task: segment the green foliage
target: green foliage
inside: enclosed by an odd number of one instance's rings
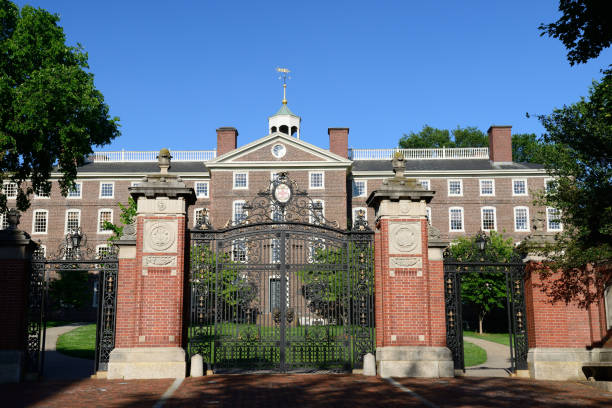
[[[540,25],[541,36],[547,35],[561,40],[568,51],[567,58],[571,65],[585,63],[590,59],[597,58],[603,49],[608,47],[612,42],[612,18],[610,18],[610,2],[593,0],[560,0],[558,9],[563,15],[554,23]]]
[[[512,134],[512,157],[514,162],[542,163],[544,162],[545,150],[549,147],[543,143],[542,139],[537,136],[533,133],[526,133],[522,134]]]
[[[58,272],[59,278],[51,280],[49,287],[49,292],[52,306],[56,308],[61,308],[78,309],[91,302],[91,293],[89,281],[89,275],[87,271],[79,270],[68,270],[64,271],[60,270]]]
[[[119,226],[108,221],[104,221],[103,226],[104,228],[112,231],[114,234],[107,239],[111,243],[118,240],[122,237],[124,227],[134,222],[137,214],[137,203],[132,197],[128,197],[128,205],[126,206],[120,203],[118,205],[121,211],[120,214],[120,220],[123,225]]]
[[[475,127],[470,127],[462,128],[458,127],[452,131],[454,142],[454,147],[462,148],[465,147],[488,147],[489,144],[488,137],[485,133]]]
[[[60,187],[64,196],[73,185],[78,166],[83,164],[86,156],[92,153],[92,146],[108,144],[119,135],[118,118],[110,118],[103,96],[94,86],[92,73],[88,72],[87,55],[80,45],[72,46],[65,45],[65,34],[58,24],[60,16],[25,5],[21,10],[9,0],[0,0],[0,182],[10,179],[20,186],[16,203],[18,209],[24,211],[29,207],[30,195],[39,189],[47,193],[51,190],[49,180],[51,171],[61,171]],[[6,211],[6,196],[0,191],[0,212]],[[25,186],[25,180],[31,181],[31,185]]]
[[[552,114],[538,116],[548,133],[543,137],[549,148],[546,152],[544,163],[549,174],[554,177],[555,187],[538,197],[538,204],[559,209],[564,230],[557,235],[555,241],[542,248],[532,248],[533,251],[539,251],[549,259],[544,265],[553,268],[543,272],[542,277],[546,278],[551,275],[551,270],[561,270],[561,280],[550,280],[544,287],[554,300],[570,301],[575,299],[581,306],[587,306],[601,296],[605,285],[612,277],[609,272],[605,273],[597,265],[609,262],[612,258],[612,167],[610,159],[612,154],[612,71],[607,71],[600,82],[594,82],[588,96],[569,106],[554,110]]]
[[[506,297],[506,281],[504,273],[493,272],[470,273],[462,276],[461,285],[461,293],[462,299],[475,305],[478,309],[480,332],[482,333],[485,316],[492,310],[499,308],[503,308]],[[490,241],[486,247],[484,255],[480,252],[475,242],[476,237],[461,237],[454,241],[450,247],[451,255],[458,260],[476,262],[482,258],[502,261],[511,259],[514,253],[514,247],[512,238],[504,239],[501,234],[491,231],[490,236]]]
[[[450,135],[449,131],[435,128],[425,125],[421,131],[417,133],[413,132],[407,135],[405,133],[399,142],[399,148],[432,148],[453,147],[453,144],[450,139]]]

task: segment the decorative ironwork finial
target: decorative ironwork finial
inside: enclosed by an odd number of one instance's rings
[[[171,165],[171,159],[172,157],[169,150],[166,148],[162,148],[159,153],[157,157],[158,161],[158,165],[160,169],[160,173],[163,174],[168,174],[168,170],[170,169]]]
[[[291,79],[288,75],[290,72],[290,70],[286,68],[282,68],[278,67],[275,69],[281,74],[278,79],[282,79],[283,83],[283,98],[282,102],[285,106],[287,104],[286,93],[286,89],[287,85],[286,83],[287,79]]]

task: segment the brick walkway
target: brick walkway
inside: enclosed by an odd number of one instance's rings
[[[379,378],[345,375],[218,375],[193,379],[188,378],[165,403],[164,407],[260,407],[264,408],[287,407],[332,407],[336,408],[383,407],[520,407],[612,407],[612,394],[578,383],[534,381],[503,378],[464,378],[439,380],[425,379],[401,379],[396,381],[419,396],[414,395]],[[6,407],[86,407],[153,407],[174,380],[94,380],[88,379],[76,382],[54,381],[0,386],[1,406]]]

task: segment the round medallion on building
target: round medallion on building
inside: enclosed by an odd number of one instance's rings
[[[272,154],[277,158],[282,158],[286,153],[286,147],[282,144],[275,144],[272,148]]]
[[[150,234],[151,241],[151,246],[156,250],[164,250],[170,247],[174,242],[175,238],[167,226],[161,223],[158,223],[152,226]]]
[[[288,202],[291,198],[291,193],[292,195],[291,188],[285,183],[281,183],[277,185],[276,186],[274,190],[274,196],[276,200],[280,203],[284,204]]]

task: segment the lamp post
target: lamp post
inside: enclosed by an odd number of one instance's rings
[[[480,252],[484,252],[488,239],[487,235],[484,231],[480,230],[477,234],[475,240],[475,242]]]
[[[71,230],[66,236],[66,246],[68,250],[71,257],[78,259],[80,254],[80,247],[83,237],[83,235],[80,227]]]

